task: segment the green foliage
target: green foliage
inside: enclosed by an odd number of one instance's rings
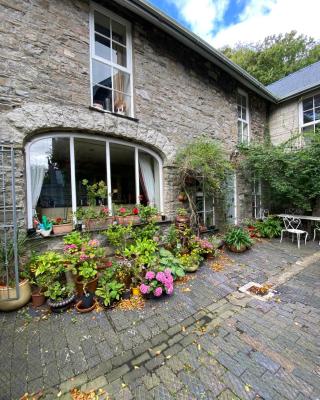
[[[126,226],[124,225],[117,224],[113,225],[110,225],[107,230],[102,233],[107,236],[107,238],[111,245],[115,247],[116,249],[117,254],[121,253],[124,249],[126,246],[128,239],[131,237],[132,233],[132,226],[130,225]]]
[[[225,243],[229,246],[232,246],[239,250],[243,247],[247,247],[247,248],[251,247],[253,243],[247,230],[244,230],[242,227],[234,226],[230,228],[229,229],[224,238]]]
[[[295,137],[289,141],[280,145],[276,146],[270,143],[258,144],[252,144],[248,147],[241,147],[240,149],[244,157],[241,166],[243,172],[250,171],[254,174],[256,179],[261,179],[268,184],[272,198],[273,208],[287,208],[292,207],[299,208],[306,211],[311,211],[315,203],[316,199],[320,194],[320,134],[306,136],[308,144],[299,149],[292,150],[292,148],[299,138]]]
[[[45,296],[50,298],[51,300],[56,301],[60,301],[67,298],[73,293],[74,289],[72,285],[63,284],[59,281],[55,281],[50,284],[50,285],[45,292]]]
[[[81,263],[81,264],[78,268],[78,273],[81,278],[82,281],[84,282],[88,282],[95,278],[96,274],[97,276],[97,271],[95,263],[85,261]]]
[[[154,262],[156,258],[155,254],[158,248],[158,244],[154,241],[149,239],[143,238],[138,238],[135,242],[124,249],[124,256],[130,259],[130,258],[134,260],[135,265],[138,267],[148,266]]]
[[[234,48],[226,47],[222,49],[223,53],[234,62],[239,65],[265,85],[267,85],[284,77],[298,70],[319,60],[320,58],[320,43],[312,38],[304,35],[298,35],[296,31],[288,32],[290,33],[268,36],[262,42],[245,44],[237,44]]]
[[[153,221],[149,221],[147,224],[141,227],[136,227],[132,232],[132,238],[133,240],[137,240],[138,238],[145,239],[153,239],[154,236],[158,234],[159,230],[159,228]]]
[[[184,254],[179,256],[179,261],[183,268],[186,272],[191,272],[196,271],[199,267],[202,258],[199,253],[196,249],[195,249],[190,252],[192,253]]]
[[[44,275],[48,277],[48,279],[55,279],[65,271],[64,262],[64,258],[61,254],[54,251],[48,251],[38,255],[32,260],[31,269],[36,277],[40,275]]]
[[[105,306],[109,306],[113,301],[118,300],[119,300],[123,292],[125,287],[123,283],[119,283],[116,279],[108,280],[104,277],[104,278],[99,280],[99,284],[95,294],[102,299]]]
[[[6,282],[6,270],[5,265],[7,261],[9,276],[9,280],[13,279],[14,265],[14,242],[13,238],[10,234],[7,238],[6,248],[7,246],[7,252],[5,252],[5,247],[3,241],[3,236],[1,236],[0,241],[0,263],[1,267],[0,270],[2,275],[0,279],[2,278],[3,282],[7,284],[10,282]],[[17,234],[17,252],[18,258],[25,255],[26,249],[26,243],[27,237],[23,234]]]
[[[183,217],[188,215],[188,213],[187,209],[183,208],[179,208],[176,210],[176,214],[179,216],[182,216]]]
[[[220,190],[223,182],[225,181],[228,174],[232,169],[232,167],[219,143],[209,138],[201,138],[193,141],[178,153],[176,157],[176,163],[180,181],[184,187],[188,186],[187,182],[189,178],[195,179],[203,183],[206,193],[214,193]]]
[[[148,206],[139,205],[139,215],[142,221],[143,222],[150,221],[150,219],[158,214],[158,212],[157,208],[148,205]]]
[[[88,202],[91,207],[96,205],[96,200],[99,199],[105,200],[106,199],[108,194],[107,187],[104,181],[102,180],[99,182],[89,185],[89,183],[87,179],[83,179],[82,181],[82,185],[86,187],[87,192]]]
[[[171,252],[163,248],[160,248],[159,253],[159,270],[162,271],[168,268],[169,269],[171,270],[171,273],[174,279],[175,280],[184,276],[185,276],[185,272],[183,266],[180,261],[179,258],[175,257]]]
[[[277,218],[272,217],[268,217],[268,218],[262,221],[257,221],[254,225],[256,230],[260,235],[262,237],[266,238],[270,238],[279,237],[281,233],[282,228],[282,224],[281,221]]]
[[[65,245],[75,244],[79,250],[81,248],[82,244],[86,243],[89,239],[89,236],[81,233],[77,231],[74,231],[68,234],[63,237],[63,241]]]

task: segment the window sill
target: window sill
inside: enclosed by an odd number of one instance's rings
[[[110,114],[117,117],[132,121],[137,122],[139,122],[139,119],[132,117],[131,117],[108,111],[95,107],[91,106],[89,106],[89,109],[95,111],[106,114]]]

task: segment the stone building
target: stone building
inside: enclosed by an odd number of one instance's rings
[[[34,212],[49,216],[66,218],[79,207],[88,204],[81,182],[87,178],[89,182],[104,180],[108,186],[108,205],[146,203],[154,204],[162,213],[171,216],[176,208],[179,185],[175,178],[174,158],[177,151],[194,138],[204,135],[220,141],[229,155],[235,155],[237,143],[262,139],[267,129],[268,109],[277,103],[276,97],[260,83],[217,51],[158,10],[140,0],[107,0],[94,3],[87,0],[1,0],[0,6],[3,22],[1,29],[2,44],[0,82],[0,138],[3,143],[13,142],[17,150],[16,169],[18,214],[26,227],[32,228]],[[227,221],[231,223],[260,212],[260,189],[254,190],[237,173],[233,181],[229,183],[228,210],[218,213],[219,205],[199,191],[199,210],[209,224]]]

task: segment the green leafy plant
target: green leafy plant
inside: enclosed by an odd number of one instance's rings
[[[47,289],[44,294],[45,296],[50,298],[51,300],[56,302],[68,298],[73,293],[74,289],[72,285],[64,284],[59,281],[54,281],[48,285]]]
[[[140,217],[143,222],[150,221],[152,218],[158,214],[158,212],[157,208],[148,205],[148,206],[139,205],[139,213]]]
[[[159,253],[159,270],[162,271],[169,268],[174,279],[175,280],[184,276],[185,276],[185,272],[183,266],[180,261],[179,258],[175,257],[171,252],[163,248],[160,248]]]
[[[153,263],[156,258],[156,252],[158,248],[158,244],[154,241],[149,239],[143,238],[138,238],[134,243],[125,248],[123,253],[125,257],[133,259],[136,266],[140,267],[147,266]]]
[[[179,261],[183,268],[186,272],[191,272],[195,271],[199,268],[202,258],[197,250],[192,250],[191,253],[183,254],[179,255]]]
[[[6,244],[7,252],[5,252],[5,247],[3,241],[3,236],[1,236],[0,241],[0,258],[1,270],[0,283],[5,285],[9,285],[14,284],[14,262],[15,258],[14,247],[15,247],[13,237],[8,235]],[[27,239],[26,235],[20,233],[17,236],[17,251],[18,261],[26,255],[26,243]],[[7,262],[8,268],[9,278],[9,282],[7,282],[7,272],[5,266]]]
[[[80,232],[76,231],[75,231],[68,234],[63,237],[63,241],[65,245],[72,245],[72,244],[76,245],[79,250],[83,244],[89,241],[89,236],[85,234],[81,234]]]
[[[234,226],[228,229],[228,231],[224,237],[224,240],[228,247],[233,247],[237,249],[238,250],[240,250],[245,247],[245,248],[249,248],[251,247],[253,243],[247,230],[243,229],[243,228],[238,226]]]
[[[78,268],[78,273],[81,278],[82,282],[88,282],[95,278],[96,274],[97,276],[97,271],[95,263],[85,261],[81,263],[81,264]]]
[[[111,245],[115,247],[116,249],[116,253],[119,254],[123,251],[126,246],[128,241],[130,238],[132,234],[132,226],[130,225],[127,226],[123,225],[117,224],[115,225],[110,225],[106,231],[102,232],[107,238]]]
[[[183,208],[179,208],[176,210],[176,214],[179,216],[182,216],[183,217],[188,215],[188,213],[187,209]]]
[[[144,226],[135,228],[132,232],[132,238],[133,240],[137,240],[138,238],[145,239],[149,239],[149,240],[153,239],[155,235],[157,235],[159,231],[159,227],[153,222],[155,221],[150,221]]]
[[[108,281],[105,278],[104,280],[100,280],[99,283],[97,290],[95,292],[96,295],[102,299],[105,306],[109,306],[113,301],[119,300],[125,288],[124,284],[119,282],[115,279]]]
[[[34,258],[31,262],[31,270],[34,274],[36,278],[41,275],[47,276],[48,279],[54,279],[58,277],[65,272],[65,267],[64,265],[65,259],[62,254],[54,251],[47,251],[47,252],[40,254]]]
[[[260,235],[261,237],[266,238],[270,238],[279,237],[281,233],[282,227],[282,222],[277,218],[273,217],[269,217],[262,221],[257,221],[254,226],[256,230]]]
[[[96,205],[96,200],[99,199],[105,200],[106,199],[108,194],[107,187],[107,186],[103,180],[100,181],[91,185],[89,185],[89,183],[87,179],[82,179],[82,185],[87,189],[88,204],[92,207]]]

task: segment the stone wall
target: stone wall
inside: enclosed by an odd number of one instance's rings
[[[297,99],[296,99],[271,107],[269,118],[269,127],[271,139],[273,144],[279,144],[291,138],[291,137],[299,132],[299,103]]]
[[[229,154],[237,144],[237,109],[236,102],[237,82],[218,68],[157,29],[122,10],[115,10],[133,22],[134,103],[136,120],[127,119],[90,109],[89,42],[89,2],[85,0],[0,0],[0,12],[5,16],[1,31],[3,47],[0,56],[0,114],[0,139],[13,142],[22,149],[26,141],[38,133],[52,131],[75,131],[123,138],[146,145],[157,151],[164,161],[164,188],[165,210],[168,214],[173,213],[179,188],[175,178],[173,162],[176,151],[189,141],[204,134],[220,141]],[[266,105],[263,100],[249,92],[252,139],[262,138],[266,124]],[[24,201],[25,186],[21,185],[21,195]],[[20,175],[24,173],[20,159]]]

